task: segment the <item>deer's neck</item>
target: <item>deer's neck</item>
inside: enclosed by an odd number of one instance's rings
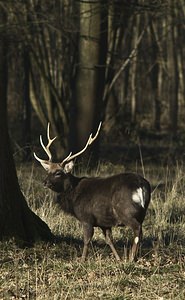
[[[74,205],[73,205],[75,197],[76,192],[76,188],[78,185],[82,178],[79,178],[69,174],[64,181],[63,192],[58,193],[57,196],[57,201],[63,211],[71,215],[75,216],[74,211]]]

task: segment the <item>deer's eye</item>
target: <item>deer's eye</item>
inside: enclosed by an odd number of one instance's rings
[[[55,174],[55,177],[61,177],[62,174],[61,171],[57,171]]]

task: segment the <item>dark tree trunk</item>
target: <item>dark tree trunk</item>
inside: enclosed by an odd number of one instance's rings
[[[52,238],[52,235],[47,225],[37,216],[30,210],[22,193],[19,186],[15,167],[8,133],[7,114],[7,49],[5,35],[1,30],[0,39],[1,40],[0,47],[0,123],[1,135],[0,158],[0,240],[13,237],[28,242],[33,242],[39,239],[47,240]],[[6,16],[2,8],[0,8],[0,19],[2,24],[6,24]]]
[[[23,155],[24,155],[23,159],[26,160],[26,161],[31,159],[31,147],[30,149],[31,141],[31,111],[30,92],[30,86],[29,82],[30,68],[30,60],[29,56],[28,49],[24,48],[23,59],[24,78],[23,83],[23,134],[24,150]]]

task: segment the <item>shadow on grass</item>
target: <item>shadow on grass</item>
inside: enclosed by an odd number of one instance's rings
[[[72,258],[75,257],[81,257],[83,248],[83,239],[74,238],[73,236],[69,235],[65,236],[56,236],[54,242],[53,242],[56,246],[57,256],[67,260]],[[93,253],[98,253],[105,257],[112,255],[112,252],[110,248],[106,243],[104,240],[94,240],[90,243],[89,248],[89,256],[93,256]],[[132,243],[132,239],[131,239],[126,242],[122,239],[114,241],[114,245],[117,251],[121,258],[126,252],[128,255],[130,248],[131,250]],[[147,238],[142,240],[141,251],[142,253],[142,249],[146,248],[144,252],[151,252],[153,248],[154,241],[155,240],[151,238]]]
[[[141,244],[139,256],[144,256],[149,258],[151,255],[160,249],[164,249],[171,248],[172,244],[177,250],[178,246],[185,247],[185,239],[181,237],[176,233],[169,232],[165,232],[160,240],[152,236],[148,237],[144,237]],[[83,244],[83,239],[72,237],[74,236],[68,235],[66,236],[56,236],[53,243],[56,247],[55,251],[57,256],[65,260],[70,260],[76,257],[80,258],[82,254]],[[110,247],[106,244],[104,240],[93,240],[89,246],[89,257],[97,253],[104,257],[109,257],[112,253]],[[114,241],[114,245],[121,258],[126,253],[128,254],[132,245],[132,241],[131,237],[127,242],[123,237],[123,240],[119,239],[119,240]]]

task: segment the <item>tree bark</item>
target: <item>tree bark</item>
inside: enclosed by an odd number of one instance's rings
[[[170,9],[168,13],[167,19],[168,25],[168,31],[167,50],[167,54],[168,62],[167,60],[168,76],[168,88],[169,110],[169,118],[170,122],[169,126],[171,133],[172,138],[175,138],[176,136],[178,124],[178,93],[179,81],[178,68],[177,57],[178,57],[176,44],[175,39],[174,18],[174,10]]]
[[[52,235],[47,225],[37,216],[30,210],[22,193],[19,186],[14,162],[8,133],[7,110],[7,49],[5,32],[1,31],[0,38],[1,41],[0,46],[0,122],[1,136],[0,159],[0,239],[12,238],[12,237],[31,243],[39,239],[43,239],[47,240],[52,238]],[[1,24],[6,24],[6,15],[3,9],[0,7],[0,16]]]
[[[30,149],[31,143],[31,111],[30,92],[30,83],[29,79],[30,73],[30,61],[28,49],[25,47],[24,46],[23,59],[24,78],[23,83],[23,137],[24,147],[23,160],[27,161],[31,159],[31,147]]]
[[[151,22],[150,29],[151,35],[150,35],[152,43],[152,59],[153,67],[150,74],[152,89],[153,89],[154,105],[154,128],[158,131],[160,131],[161,127],[161,108],[162,88],[162,68],[161,64],[162,58],[160,53],[159,38],[157,32],[157,27],[155,23],[154,22]]]
[[[91,0],[90,1],[80,2],[80,27],[79,50],[79,64],[77,76],[75,102],[76,108],[75,127],[76,131],[74,148],[79,149],[85,145],[88,135],[96,129],[100,119],[100,114],[102,102],[102,98],[104,86],[105,70],[107,47],[107,8],[104,1],[96,1],[94,4]]]
[[[129,73],[130,79],[130,99],[131,117],[131,124],[135,126],[136,120],[137,100],[137,65],[138,55],[138,51],[136,51],[135,54],[132,59],[129,71],[130,71],[130,75]],[[136,47],[139,34],[140,17],[138,14],[133,20],[132,43],[132,48],[135,49]]]

